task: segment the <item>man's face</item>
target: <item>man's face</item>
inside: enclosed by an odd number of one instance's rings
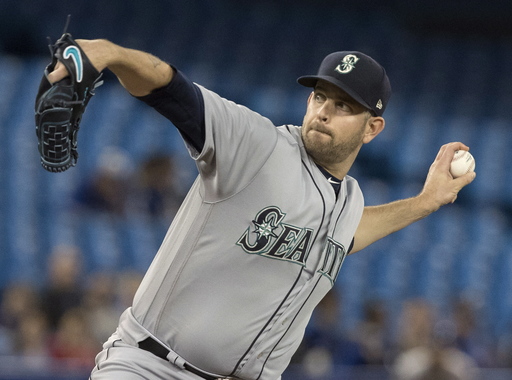
[[[325,81],[319,80],[314,91],[309,97],[307,109],[303,122],[302,131],[302,137],[306,150],[316,163],[323,166],[327,166],[344,162],[350,156],[357,153],[362,145],[367,125],[370,115],[363,106],[358,103],[346,93],[337,87]]]

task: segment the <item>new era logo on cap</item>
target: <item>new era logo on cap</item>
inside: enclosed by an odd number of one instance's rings
[[[391,94],[391,87],[385,69],[372,58],[360,52],[355,51],[347,52],[342,51],[329,54],[324,58],[316,75],[303,76],[297,79],[298,83],[307,87],[314,87],[319,79],[327,81],[335,85],[347,93],[358,102],[373,112],[376,116],[381,116],[386,107]]]

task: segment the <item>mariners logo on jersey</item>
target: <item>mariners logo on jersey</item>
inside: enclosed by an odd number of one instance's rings
[[[275,206],[270,206],[260,211],[252,222],[254,227],[249,227],[236,243],[241,246],[246,253],[259,255],[271,258],[289,261],[304,266],[308,255],[313,231],[312,229],[302,228],[288,224],[282,222],[287,215]]]
[[[345,74],[351,72],[355,67],[355,65],[359,59],[356,55],[351,54],[347,54],[349,55],[344,56],[341,63],[334,69],[341,74]]]

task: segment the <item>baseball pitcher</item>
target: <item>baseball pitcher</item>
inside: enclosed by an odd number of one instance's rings
[[[38,112],[54,111],[48,98],[60,83],[78,83],[78,78],[91,78],[89,88],[94,88],[99,72],[110,69],[128,92],[156,110],[178,128],[199,173],[163,241],[134,298],[133,305],[122,314],[118,327],[97,357],[90,379],[218,379],[275,380],[280,378],[301,340],[314,308],[335,283],[345,257],[426,216],[456,199],[458,192],[475,178],[474,172],[454,179],[448,171],[455,150],[470,149],[459,141],[442,146],[430,169],[421,193],[414,197],[379,206],[365,207],[362,193],[355,179],[347,175],[363,144],[369,143],[385,129],[383,114],[392,92],[385,69],[369,56],[357,51],[341,51],[330,54],[322,61],[316,74],[300,77],[297,82],[311,89],[302,125],[275,126],[269,119],[241,105],[236,104],[189,80],[180,70],[145,52],[124,48],[106,40],[74,40],[67,36],[57,48],[57,61],[47,69],[41,91]],[[54,124],[69,125],[65,117],[55,121],[45,113],[41,144],[49,142]],[[77,104],[60,102],[59,108],[74,108]]]

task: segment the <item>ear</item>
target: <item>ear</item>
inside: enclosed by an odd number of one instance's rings
[[[368,121],[367,120],[366,132],[363,138],[363,143],[366,144],[373,140],[385,127],[385,119],[379,116],[377,117],[370,117]]]
[[[307,101],[308,106],[314,94],[314,91],[312,91],[309,96],[307,100]]]

